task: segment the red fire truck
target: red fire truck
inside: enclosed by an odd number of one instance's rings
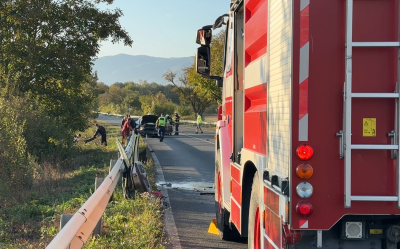
[[[399,124],[400,116],[399,73],[400,69],[399,58],[399,0],[232,0],[228,14],[222,15],[214,23],[198,30],[196,42],[200,44],[196,56],[197,72],[207,78],[216,79],[223,96],[216,132],[215,196],[217,223],[221,238],[229,240],[239,237],[248,237],[249,248],[326,248],[357,249],[400,248],[400,195]],[[223,76],[210,75],[212,29],[226,28],[226,38]]]

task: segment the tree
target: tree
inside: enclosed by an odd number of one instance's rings
[[[178,93],[180,98],[181,103],[189,104],[192,108],[194,113],[199,113],[202,115],[205,109],[210,105],[221,103],[221,98],[222,96],[221,89],[216,85],[215,80],[211,80],[203,77],[196,72],[195,63],[195,62],[189,67],[182,69],[183,74],[176,80],[177,74],[171,70],[167,70],[163,75],[163,78],[175,86],[174,91]],[[225,34],[223,31],[214,36],[210,46],[211,50],[211,74],[214,75],[221,76],[223,71],[223,61]],[[181,82],[179,85],[177,81]]]
[[[167,99],[163,93],[160,92],[155,95],[148,95],[140,96],[140,101],[142,104],[142,109],[145,114],[149,113],[155,115],[160,115],[161,113],[168,114],[172,114],[176,108],[176,107],[177,106]]]
[[[38,98],[41,104],[48,110],[50,115],[56,118],[74,130],[81,129],[87,120],[87,115],[81,114],[91,112],[93,96],[87,84],[93,84],[91,73],[93,62],[99,50],[101,41],[111,37],[112,42],[123,41],[125,45],[131,46],[132,41],[128,34],[119,24],[119,19],[122,15],[121,9],[100,11],[96,5],[103,2],[111,4],[114,0],[78,0],[74,1],[66,0],[2,0],[0,5],[0,88],[4,88],[5,97],[13,95],[23,95],[30,91],[33,98]]]
[[[176,77],[176,73],[168,70],[163,74],[163,78],[167,81],[171,83],[175,86],[174,90],[179,96],[181,104],[186,105],[190,105],[194,113],[200,113],[201,116],[206,108],[206,107],[210,105],[211,101],[200,89],[196,88],[196,82],[190,82],[189,77],[191,73],[194,69],[194,63],[192,66],[182,69],[183,73],[177,80]],[[177,82],[179,80],[180,84]]]

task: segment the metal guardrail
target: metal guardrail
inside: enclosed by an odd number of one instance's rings
[[[62,249],[69,248],[71,249],[82,248],[86,242],[102,216],[118,182],[121,173],[125,171],[124,160],[122,156],[117,161],[107,177],[91,196],[83,205],[72,217],[45,249]],[[138,157],[138,140],[136,135],[132,135],[125,149],[126,156],[129,158],[134,157],[134,162],[136,162]]]
[[[197,124],[197,121],[185,120],[180,120],[180,123],[188,123]],[[202,122],[202,125],[215,125],[218,123],[216,122]]]
[[[120,114],[108,113],[100,112],[96,112],[103,115],[107,115],[120,117],[124,117],[125,115]],[[180,123],[190,123],[195,124],[198,122],[191,120],[180,120]],[[216,122],[202,122],[202,124],[211,125],[215,125],[218,123]],[[135,117],[141,117],[139,116],[132,116]]]

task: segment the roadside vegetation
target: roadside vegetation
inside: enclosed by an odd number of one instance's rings
[[[83,144],[83,139],[76,144],[70,152],[73,159],[56,165],[44,165],[40,174],[35,175],[31,185],[17,192],[10,193],[6,195],[2,194],[0,201],[0,248],[45,248],[59,231],[60,219],[61,214],[74,214],[90,196],[94,191],[95,176],[104,177],[108,176],[110,159],[117,159],[117,148],[115,140],[119,132],[119,127],[103,124],[108,132],[108,147],[101,146],[98,139],[87,144]],[[84,248],[121,248],[125,246],[132,248],[164,248],[165,243],[164,239],[162,217],[163,211],[160,200],[148,194],[139,195],[133,200],[127,200],[123,198],[121,184],[117,184],[113,198],[109,203],[102,219],[102,235],[90,237]],[[146,158],[145,167],[152,189],[156,189],[154,176],[155,172],[151,158]],[[83,138],[91,136],[96,131],[92,127],[81,134]],[[140,151],[147,150],[145,144],[141,141]]]
[[[82,0],[78,1],[60,0],[2,0],[0,4],[0,248],[44,248],[59,231],[59,218],[61,214],[68,213],[74,214],[93,192],[95,176],[103,177],[108,174],[110,159],[115,159],[117,152],[115,139],[121,127],[107,127],[109,146],[103,147],[96,143],[82,144],[83,139],[92,136],[95,131],[93,123],[97,111],[136,115],[178,112],[182,116],[193,116],[197,112],[203,114],[216,113],[221,90],[215,87],[215,82],[199,80],[193,72],[193,65],[184,70],[181,78],[175,80],[176,75],[166,71],[165,77],[174,81],[169,85],[163,86],[156,83],[138,82],[117,83],[108,86],[98,81],[96,72],[92,72],[92,67],[100,48],[100,42],[109,39],[114,43],[121,42],[130,47],[133,41],[127,32],[120,26],[119,19],[123,14],[121,10],[100,10],[98,4],[111,4],[113,0]],[[119,248],[125,245],[140,248],[163,248],[162,213],[158,200],[145,195],[133,201],[123,200],[117,188],[115,198],[110,202],[104,217],[102,236],[92,237],[86,248]],[[81,142],[73,144],[73,138],[76,133],[82,134]],[[220,35],[211,49],[222,47]],[[214,74],[218,75],[219,63],[215,63]],[[149,160],[146,169],[149,175],[152,167]],[[213,52],[217,61],[223,57]]]

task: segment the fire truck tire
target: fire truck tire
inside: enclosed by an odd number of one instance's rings
[[[260,238],[261,240],[259,226],[260,225],[259,218],[259,204],[260,189],[260,185],[258,177],[258,176],[257,172],[254,176],[253,181],[250,202],[249,213],[248,234],[248,248],[251,249],[259,249],[260,247]]]
[[[217,158],[215,168],[215,184],[217,200],[215,203],[217,226],[219,233],[219,237],[223,240],[232,241],[240,239],[240,234],[234,225],[229,226],[229,218],[230,214],[222,205],[223,200],[222,199],[222,188],[220,176],[220,166],[221,164],[219,158],[220,152],[218,149],[216,157]]]

